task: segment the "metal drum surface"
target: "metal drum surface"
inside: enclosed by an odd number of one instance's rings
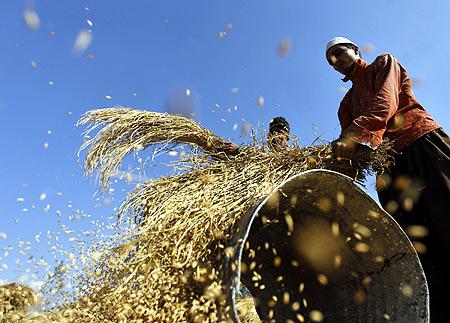
[[[395,221],[372,199],[349,178],[339,173],[323,170],[313,170],[299,174],[288,179],[243,217],[234,231],[231,245],[234,251],[226,258],[224,280],[229,283],[228,289],[233,321],[240,322],[236,303],[243,284],[253,297],[259,318],[264,322],[380,322],[428,322],[428,291],[424,274],[417,255],[407,236]]]

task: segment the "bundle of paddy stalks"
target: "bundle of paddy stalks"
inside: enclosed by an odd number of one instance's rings
[[[222,139],[216,136],[209,130],[203,128],[198,124],[182,116],[145,111],[141,111],[124,108],[113,108],[88,111],[77,125],[92,124],[84,135],[88,135],[99,126],[103,127],[95,137],[84,142],[80,150],[90,147],[85,159],[85,169],[88,176],[98,169],[101,185],[105,187],[110,176],[116,173],[119,165],[124,157],[132,152],[140,150],[151,145],[161,144],[165,145],[187,143],[201,147],[206,152],[214,154],[224,143]]]
[[[83,143],[81,150],[87,149],[85,160],[85,170],[88,175],[96,174],[102,187],[106,187],[110,178],[118,172],[124,157],[141,149],[160,147],[171,149],[180,144],[190,144],[195,148],[183,159],[172,166],[184,169],[181,173],[149,181],[140,185],[128,195],[117,214],[120,220],[128,223],[133,231],[116,242],[116,247],[101,251],[103,256],[85,269],[84,278],[79,284],[83,293],[76,301],[53,312],[44,314],[39,317],[80,322],[89,321],[115,322],[119,321],[152,322],[220,322],[229,320],[229,305],[225,297],[221,271],[221,257],[231,250],[227,244],[233,233],[233,225],[256,203],[289,177],[309,169],[328,168],[362,179],[365,173],[382,170],[388,158],[386,145],[375,151],[363,152],[357,162],[337,161],[332,157],[330,145],[312,146],[303,148],[296,146],[276,151],[266,150],[263,142],[257,141],[241,149],[237,156],[229,157],[219,151],[225,142],[195,122],[180,116],[122,108],[91,110],[85,114],[78,124],[88,124],[86,134],[91,134],[97,129],[97,133]]]
[[[37,303],[37,295],[35,291],[31,288],[26,286],[14,283],[9,284],[0,286],[0,323],[16,321],[25,316],[27,309],[33,306]]]

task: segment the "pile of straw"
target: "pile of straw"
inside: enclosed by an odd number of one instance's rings
[[[223,293],[223,282],[221,278],[220,256],[226,252],[233,225],[245,212],[287,178],[300,172],[315,168],[329,168],[362,178],[364,171],[382,169],[387,157],[385,151],[381,149],[372,153],[362,162],[357,162],[352,165],[347,161],[338,162],[332,157],[330,145],[286,148],[278,152],[265,150],[264,142],[256,142],[241,149],[239,156],[227,158],[219,153],[223,140],[194,122],[180,116],[121,108],[88,111],[79,122],[88,125],[87,134],[99,128],[95,135],[83,143],[82,149],[88,149],[85,160],[86,173],[90,175],[97,174],[101,187],[106,187],[109,179],[118,172],[122,158],[140,149],[162,145],[169,149],[178,144],[192,144],[204,150],[195,150],[175,166],[189,167],[182,173],[149,181],[137,187],[127,198],[118,212],[118,217],[132,226],[138,220],[134,233],[117,242],[118,247],[108,250],[101,250],[104,256],[90,266],[80,284],[83,295],[75,302],[53,313],[48,313],[39,317],[82,322],[93,321],[112,322],[131,320],[138,322],[214,322],[227,320],[227,301]]]
[[[11,283],[11,284],[0,286],[0,323],[16,321],[27,314],[25,314],[27,309],[35,305],[37,301],[37,294],[32,288],[15,283]]]

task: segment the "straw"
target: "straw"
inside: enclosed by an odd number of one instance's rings
[[[388,160],[388,145],[384,144],[377,150],[360,152],[355,162],[334,160],[329,144],[302,148],[297,145],[276,151],[267,150],[264,142],[258,141],[242,148],[237,157],[217,158],[224,141],[197,123],[181,116],[122,108],[112,108],[88,111],[80,121],[79,125],[88,125],[85,135],[97,134],[83,142],[80,151],[87,150],[85,161],[86,174],[98,177],[101,187],[106,187],[110,178],[119,171],[123,158],[136,151],[157,146],[174,147],[181,144],[191,144],[204,150],[194,150],[172,167],[185,170],[181,173],[149,181],[139,186],[129,194],[117,213],[118,218],[130,227],[130,233],[117,240],[114,248],[99,250],[103,256],[91,264],[80,277],[79,289],[83,291],[76,301],[52,312],[35,315],[34,320],[56,319],[82,322],[86,321],[113,322],[130,320],[140,322],[216,322],[229,320],[228,313],[229,305],[224,295],[224,284],[222,277],[221,257],[229,250],[228,245],[234,225],[251,207],[289,177],[310,169],[333,169],[349,175],[361,181],[365,175],[382,170]],[[248,307],[248,302],[241,302],[243,307]]]

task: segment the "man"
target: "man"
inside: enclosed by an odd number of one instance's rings
[[[279,116],[271,119],[269,126],[269,131],[267,136],[269,148],[273,151],[279,151],[286,147],[290,137],[290,127],[288,121],[283,117]],[[221,145],[215,148],[216,151],[225,153],[225,155],[230,156],[234,156],[238,155],[241,151],[238,145],[228,141],[224,141]]]
[[[450,289],[450,267],[444,264],[450,256],[450,139],[417,100],[412,91],[412,85],[407,73],[394,56],[387,54],[379,55],[371,65],[363,60],[357,46],[351,41],[343,37],[334,37],[326,46],[326,57],[330,65],[337,71],[344,75],[343,82],[352,81],[352,87],[345,96],[340,105],[338,115],[342,130],[340,138],[333,143],[333,151],[337,158],[351,159],[357,149],[363,145],[376,149],[386,138],[393,144],[394,162],[387,171],[388,176],[380,174],[377,180],[377,191],[382,206],[391,213],[403,228],[422,240],[415,244],[427,278],[430,292],[430,313],[432,322],[447,322],[446,307],[450,308],[448,293]],[[410,228],[421,228],[420,234]]]
[[[269,148],[275,151],[279,151],[286,147],[289,140],[290,134],[290,127],[288,121],[283,117],[279,116],[271,119],[269,126],[268,139]]]

